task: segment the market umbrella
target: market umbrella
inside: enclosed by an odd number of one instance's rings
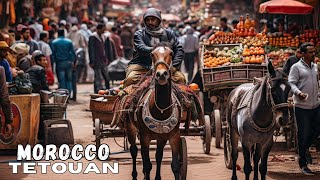
[[[161,14],[162,19],[164,19],[168,21],[181,21],[181,19],[177,16],[173,14]]]
[[[260,4],[259,13],[279,14],[309,14],[312,12],[313,8],[313,7],[309,5],[298,1],[292,0],[273,0]]]

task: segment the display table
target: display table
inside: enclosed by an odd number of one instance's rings
[[[40,94],[24,94],[22,95],[11,95],[10,98],[12,104],[13,120],[12,127],[13,125],[13,134],[3,134],[5,133],[0,134],[0,149],[17,149],[17,145],[20,144],[24,145],[29,144],[32,146],[37,143],[37,139],[39,126],[40,112]],[[4,119],[4,116],[1,117]]]

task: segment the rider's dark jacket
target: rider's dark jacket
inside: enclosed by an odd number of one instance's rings
[[[152,60],[150,54],[153,49],[150,42],[151,38],[151,37],[147,32],[146,34],[145,28],[143,28],[135,32],[134,37],[134,50],[133,59],[128,63],[131,64],[137,64],[142,66],[148,69],[150,69],[152,64]],[[168,42],[172,43],[172,49],[174,53],[173,61],[172,64],[175,68],[180,69],[181,64],[184,58],[184,53],[182,45],[180,44],[175,35],[173,31],[167,29],[165,30],[167,36],[161,36],[160,39],[161,42]]]

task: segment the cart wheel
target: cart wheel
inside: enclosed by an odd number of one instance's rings
[[[204,118],[204,129],[203,146],[203,150],[205,154],[209,154],[210,153],[211,145],[211,138],[212,140],[211,130],[210,117],[207,115],[205,115]]]
[[[98,150],[101,144],[100,130],[101,126],[100,124],[100,120],[98,119],[99,118],[95,119],[95,133],[96,141],[95,139],[96,143],[96,147]]]
[[[221,148],[221,135],[222,135],[221,131],[222,127],[221,122],[220,110],[216,109],[214,111],[214,115],[215,131],[215,140],[216,148]]]
[[[187,146],[186,141],[184,137],[180,137],[180,152],[179,156],[180,166],[180,180],[186,180],[187,172]]]
[[[224,137],[224,156],[225,164],[228,169],[232,169],[232,160],[231,149],[232,149],[230,137],[230,128],[228,127],[226,127]]]

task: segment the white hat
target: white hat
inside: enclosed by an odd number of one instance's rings
[[[30,49],[30,46],[24,43],[17,43],[15,44],[10,47],[12,51],[16,53],[17,54],[28,54]]]
[[[60,24],[66,25],[67,21],[66,23],[66,20],[62,20],[61,19]]]

